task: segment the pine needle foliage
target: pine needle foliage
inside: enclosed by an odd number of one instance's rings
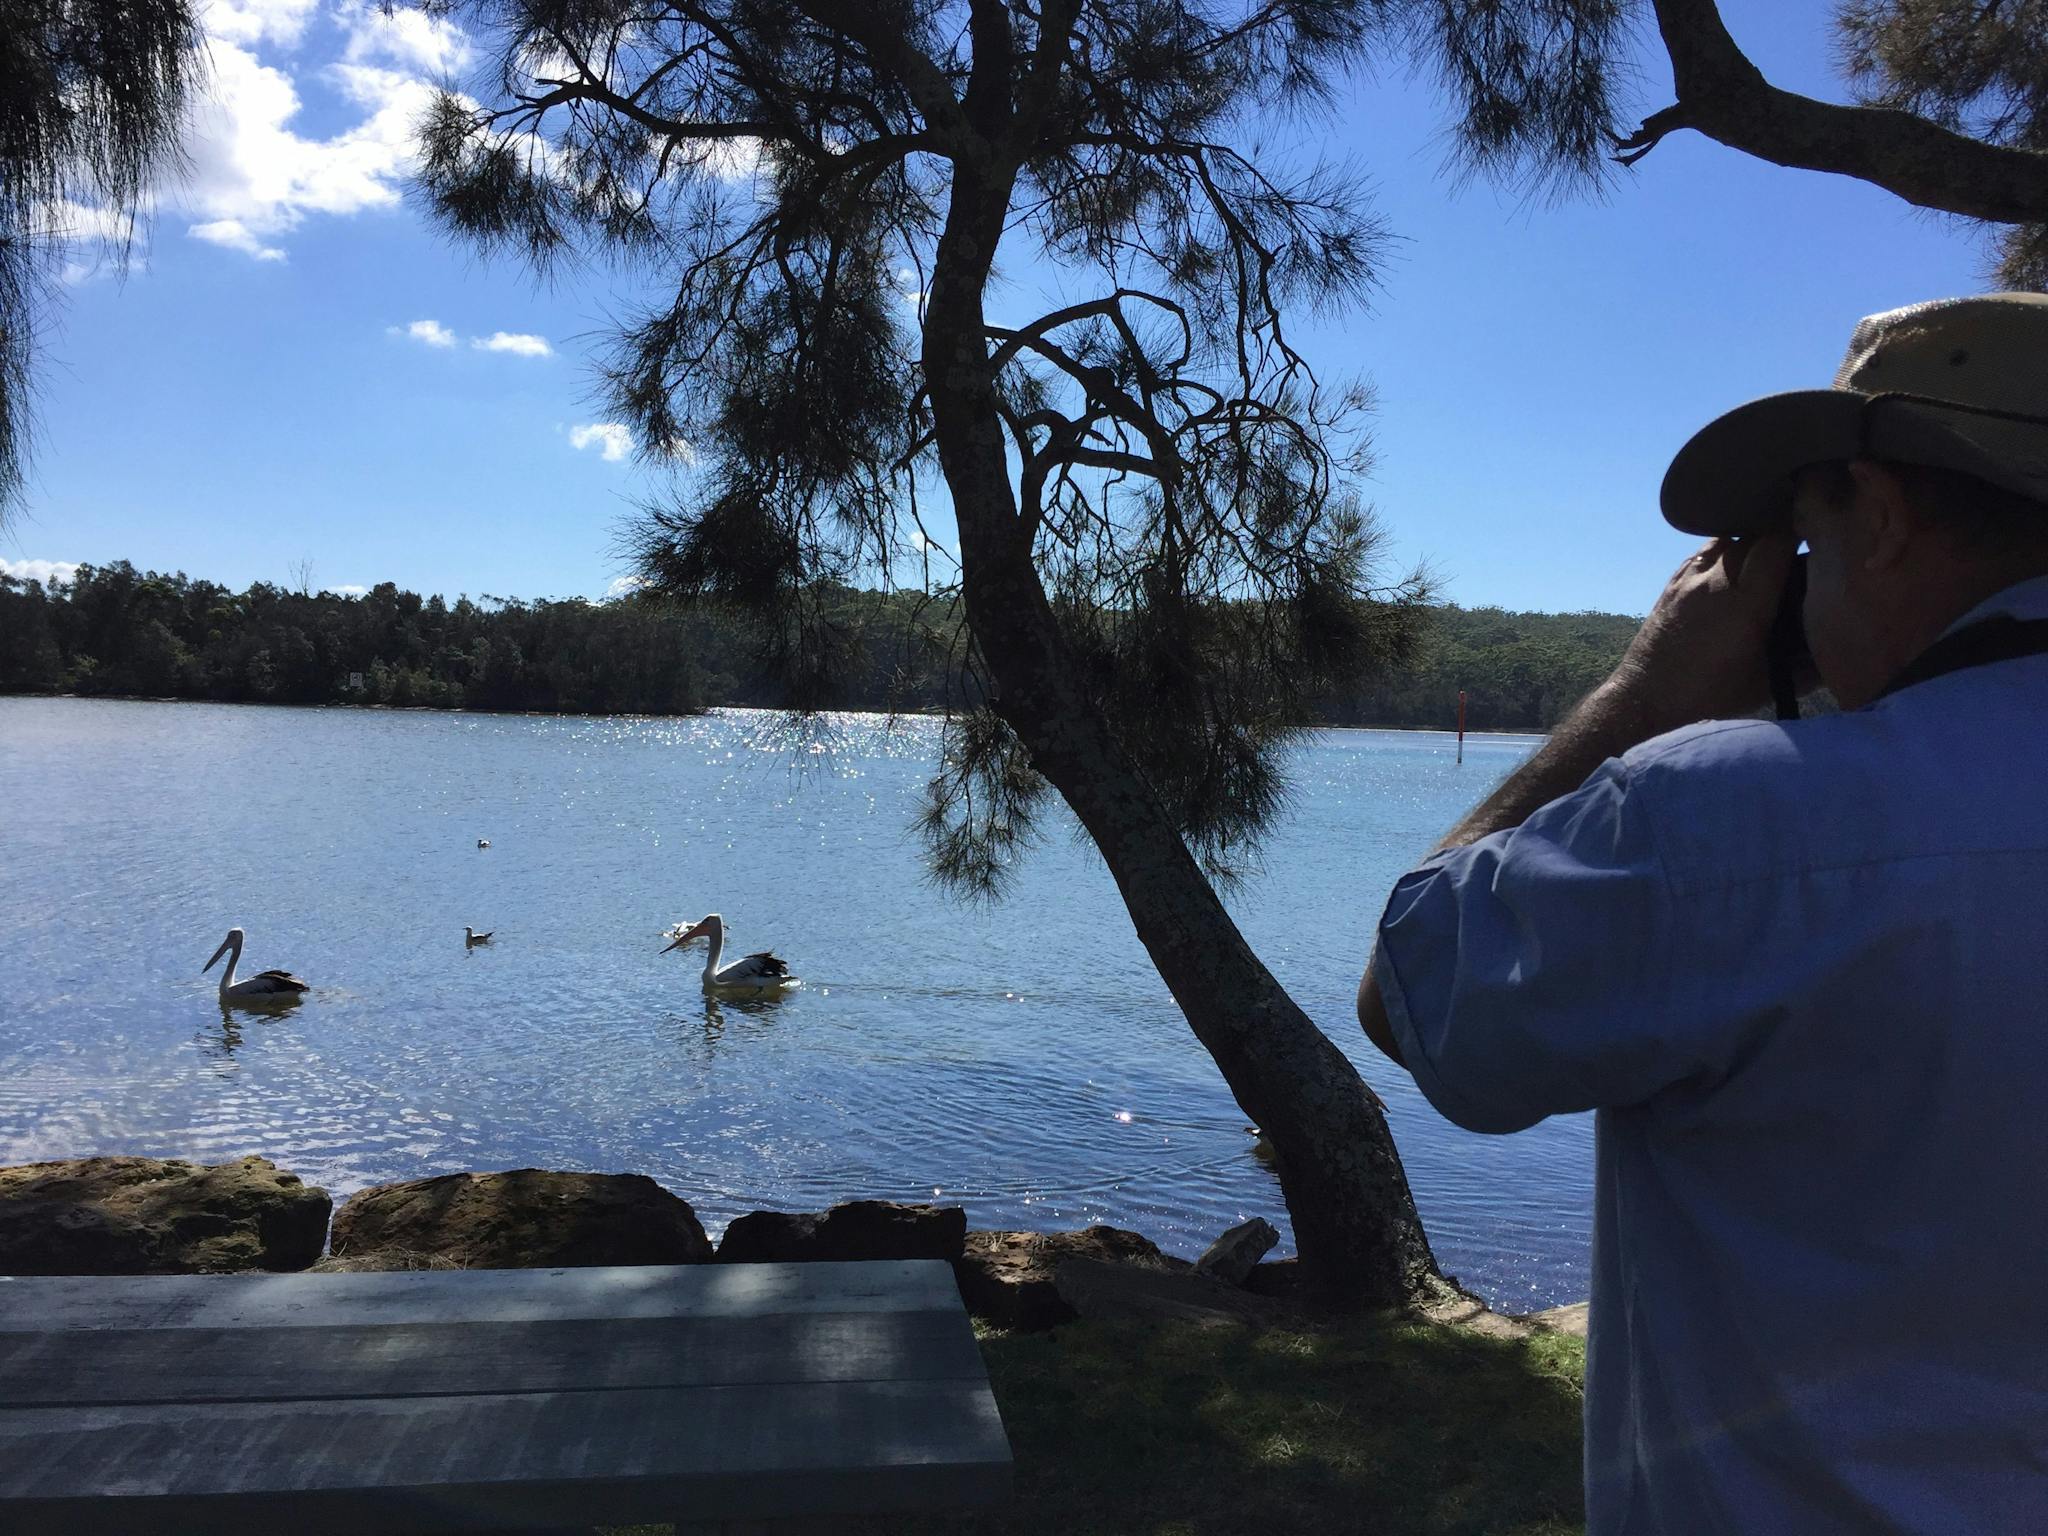
[[[1638,40],[1641,6],[1630,0],[1423,0],[1407,7],[1411,46],[1432,71],[1452,106],[1452,140],[1464,170],[1505,181],[1524,175],[1556,191],[1605,180],[1632,82],[1626,61]]]
[[[1867,103],[1918,114],[1956,132],[2003,146],[2048,153],[2048,2],[2033,0],[1849,0],[1837,13],[1837,33],[1844,66]],[[2004,226],[1998,232],[1997,280],[2009,288],[2048,289],[2048,221]]]
[[[82,213],[117,231],[128,228],[152,183],[178,161],[178,133],[200,70],[198,22],[189,0],[0,0],[0,240],[0,516],[8,511],[21,494],[31,431],[29,400],[38,329],[52,297],[52,274],[71,250],[72,222]],[[119,262],[127,255],[125,234],[102,239],[102,258]]]
[[[922,513],[946,492],[926,374],[932,294],[973,277],[940,266],[941,238],[962,156],[974,142],[1017,168],[997,265],[1043,258],[1078,301],[993,319],[967,343],[996,396],[1016,522],[1077,679],[1191,847],[1218,874],[1242,865],[1284,800],[1283,750],[1313,696],[1406,646],[1428,579],[1379,576],[1379,530],[1356,488],[1367,463],[1364,392],[1318,378],[1290,339],[1292,316],[1348,308],[1367,296],[1384,238],[1352,168],[1258,148],[1262,130],[1327,108],[1341,76],[1397,18],[1389,0],[1182,4],[1155,0],[857,0],[841,5],[740,0],[473,0],[456,9],[499,45],[488,102],[444,94],[427,125],[423,186],[447,229],[544,272],[571,256],[608,260],[660,287],[660,300],[625,318],[603,365],[605,397],[650,458],[688,467],[626,534],[638,571],[659,591],[749,614],[800,708],[830,697],[836,664],[860,648],[819,594],[853,583],[904,583],[931,597],[930,644],[948,646],[953,710],[922,822],[936,876],[969,894],[998,895],[1048,801],[968,623],[954,622],[964,586],[959,554],[930,539]],[[971,135],[998,97],[1013,111],[1009,133]],[[1023,297],[997,280],[991,305]]]

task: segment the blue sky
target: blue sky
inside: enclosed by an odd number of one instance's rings
[[[116,558],[229,582],[286,581],[300,561],[329,589],[391,580],[421,591],[514,597],[603,595],[622,572],[613,533],[653,481],[594,403],[590,359],[608,316],[628,301],[601,270],[569,271],[548,288],[448,245],[406,197],[410,126],[431,77],[476,61],[459,32],[411,13],[389,20],[359,0],[218,0],[209,14],[214,89],[192,137],[190,174],[166,191],[127,277],[79,264],[45,340],[37,450],[27,509],[0,536],[0,559],[17,571]],[[1827,382],[1856,319],[1881,308],[1986,286],[1980,239],[1857,183],[1766,166],[1687,134],[1669,139],[1602,199],[1556,203],[1479,182],[1457,188],[1445,172],[1445,105],[1396,63],[1352,85],[1335,120],[1307,137],[1369,170],[1380,212],[1396,235],[1375,305],[1309,331],[1310,352],[1329,370],[1364,372],[1378,391],[1378,464],[1368,492],[1392,533],[1392,562],[1430,561],[1454,601],[1522,608],[1643,611],[1690,544],[1657,519],[1654,492],[1671,453],[1698,424],[1750,395]],[[1823,0],[1734,0],[1722,7],[1736,36],[1779,84],[1836,97]],[[1669,74],[1646,52],[1642,105],[1662,106]]]

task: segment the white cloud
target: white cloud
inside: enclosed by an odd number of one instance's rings
[[[69,585],[75,577],[79,562],[38,559],[15,561],[0,558],[0,573],[18,580],[40,582],[46,585]]]
[[[404,328],[394,327],[389,328],[389,334],[410,338],[436,348],[450,348],[456,346],[458,338],[454,332],[433,319],[421,319],[412,322]]]
[[[647,585],[645,578],[633,575],[626,575],[614,579],[607,588],[605,595],[606,599],[616,599],[627,595]]]
[[[622,461],[632,451],[633,443],[629,430],[620,423],[597,423],[575,426],[569,433],[570,445],[579,451],[594,445],[601,447],[602,457],[609,462]]]
[[[286,252],[281,248],[265,244],[241,220],[222,219],[207,223],[190,226],[187,233],[192,236],[250,256],[256,260],[280,262],[286,260]]]
[[[544,338],[533,334],[498,331],[487,337],[473,338],[472,346],[481,350],[512,353],[520,356],[545,357],[552,355],[552,348]]]
[[[443,18],[430,17],[418,9],[395,9],[388,14],[378,6],[345,0],[335,15],[348,34],[343,57],[351,64],[380,59],[438,77],[446,76],[466,65],[472,56],[467,37],[457,25]]]
[[[360,597],[367,594],[368,588],[359,584],[343,584],[330,589],[334,594],[345,597]]]
[[[203,12],[202,24],[207,36],[217,41],[240,45],[269,41],[288,48],[296,45],[318,5],[318,0],[214,0]]]
[[[327,139],[305,138],[291,128],[302,104],[293,76],[258,59],[250,49],[216,36],[209,49],[213,74],[206,99],[194,115],[188,142],[192,170],[177,201],[200,217],[191,233],[264,260],[282,259],[278,242],[311,214],[349,215],[368,209],[395,209],[417,153],[413,128],[431,98],[431,87],[414,75],[353,63],[335,63],[325,73],[347,102],[364,113],[360,121]]]

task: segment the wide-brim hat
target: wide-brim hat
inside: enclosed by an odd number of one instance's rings
[[[1737,407],[1700,430],[1678,451],[1664,478],[1660,498],[1665,519],[1683,532],[1740,537],[1778,527],[1789,514],[1795,477],[1807,465],[1867,458],[1958,471],[2048,504],[2048,294],[1999,293],[1918,304],[1867,318],[1858,325],[1832,387],[1771,395]]]

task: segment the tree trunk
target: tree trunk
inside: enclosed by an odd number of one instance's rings
[[[958,521],[968,623],[996,683],[995,706],[1091,836],[1115,879],[1142,944],[1239,1104],[1272,1141],[1301,1259],[1322,1289],[1359,1305],[1385,1305],[1412,1299],[1438,1276],[1381,1104],[1346,1057],[1291,999],[1246,943],[1156,796],[1124,754],[1095,704],[1076,686],[1017,511],[989,368],[981,295],[1010,194],[1007,176],[959,167],[924,328],[924,359],[939,453]]]

